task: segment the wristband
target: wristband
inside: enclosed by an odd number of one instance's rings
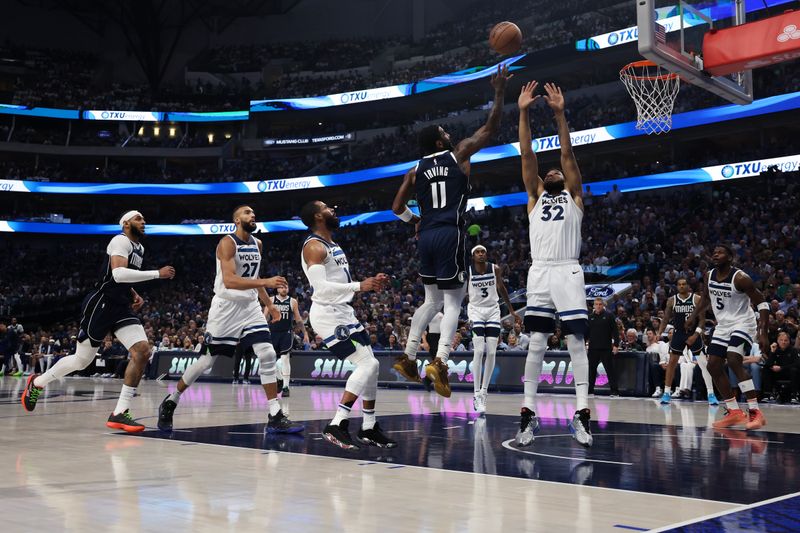
[[[396,215],[400,220],[406,223],[409,223],[412,219],[413,221],[414,216],[413,212],[406,206],[404,212],[398,215]]]
[[[701,327],[697,327],[695,330],[695,333],[700,334],[704,333],[703,332],[702,328]]]
[[[360,282],[351,282],[350,284],[350,288],[352,292],[360,292]]]
[[[757,305],[757,310],[760,311],[764,310],[769,311],[770,307],[770,306],[767,302],[763,302]]]

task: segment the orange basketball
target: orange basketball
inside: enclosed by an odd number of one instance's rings
[[[490,32],[489,37],[489,44],[492,49],[499,54],[506,55],[516,52],[520,49],[522,42],[522,33],[519,27],[515,24],[508,21],[504,21],[495,25]]]

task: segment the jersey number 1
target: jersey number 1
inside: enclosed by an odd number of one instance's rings
[[[446,182],[431,182],[432,206],[435,209],[444,208],[446,205]]]

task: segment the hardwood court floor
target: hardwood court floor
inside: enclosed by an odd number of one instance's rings
[[[120,381],[68,378],[52,385],[34,413],[25,413],[18,402],[23,379],[0,378],[0,503],[2,531],[245,531],[285,530],[320,531],[639,531],[663,527],[789,495],[799,490],[800,408],[764,405],[768,432],[714,431],[708,427],[716,412],[703,403],[677,403],[665,408],[648,399],[591,399],[596,445],[586,451],[569,438],[565,423],[574,411],[574,396],[543,395],[538,406],[543,428],[533,447],[518,451],[510,441],[516,432],[520,395],[490,394],[486,419],[475,418],[470,394],[456,391],[448,401],[420,390],[378,390],[379,421],[400,445],[395,450],[364,449],[348,454],[322,441],[319,434],[334,410],[342,389],[327,387],[295,387],[284,404],[292,419],[306,421],[305,437],[266,437],[263,432],[267,404],[259,386],[198,383],[185,393],[175,415],[175,431],[168,436],[153,429],[136,436],[112,432],[103,426],[120,388]],[[157,406],[175,383],[143,382],[132,414],[154,428]],[[743,520],[715,520],[736,525],[728,530],[745,530]],[[360,413],[353,411],[353,434],[360,423]]]

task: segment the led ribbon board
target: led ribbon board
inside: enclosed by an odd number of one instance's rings
[[[394,177],[402,175],[417,162],[413,161],[344,173],[257,181],[222,183],[178,183],[172,184],[138,183],[63,183],[20,180],[0,180],[0,192],[52,194],[161,195],[214,195],[281,192],[347,185]],[[757,100],[748,106],[728,105],[673,115],[673,129],[680,129],[761,115],[800,108],[800,91]],[[573,146],[582,146],[643,135],[641,131],[636,130],[634,121],[620,124],[572,132],[571,137]],[[519,156],[519,142],[485,148],[472,157],[471,163],[481,163]],[[560,149],[558,135],[536,138],[532,142],[534,150],[538,153]]]
[[[590,188],[594,196],[603,195],[611,191],[615,184],[622,193],[672,187],[693,185],[755,176],[773,167],[780,172],[794,172],[800,170],[800,153],[795,155],[721,165],[643,176],[589,183],[584,186]],[[0,221],[0,232],[17,232],[58,234],[111,235],[119,233],[119,224],[69,224],[5,221]],[[149,224],[146,231],[150,235],[207,235],[226,234],[235,231],[234,223],[214,223],[210,224]],[[481,211],[488,207],[497,208],[527,205],[527,193],[519,192],[487,197],[470,199],[466,208]],[[385,210],[341,217],[341,226],[384,223],[398,220],[390,210]],[[257,232],[268,233],[307,230],[300,220],[259,222]]]
[[[470,69],[427,79],[407,84],[360,90],[314,97],[284,99],[252,100],[250,106],[250,113],[278,111],[317,109],[391,99],[422,93],[476,80],[489,77],[496,72],[499,65],[507,65],[511,71],[519,69],[524,67],[512,67],[513,64],[522,58],[524,54],[509,58],[495,65],[481,69]]]

